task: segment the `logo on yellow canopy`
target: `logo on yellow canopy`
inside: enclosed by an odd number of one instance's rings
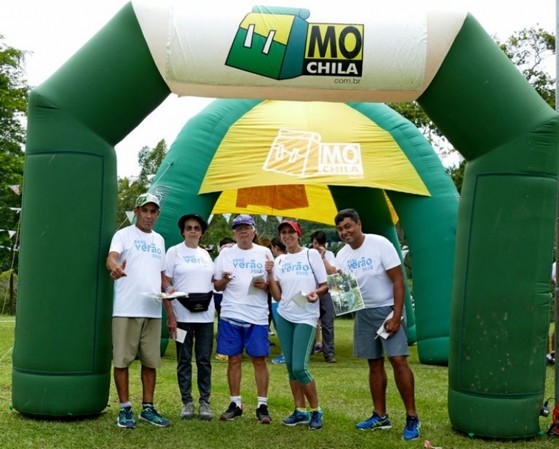
[[[336,175],[345,175],[351,178],[363,178],[363,168],[360,143],[322,143],[320,134],[316,132],[286,129],[280,129],[272,144],[263,166],[263,170],[300,177],[304,177]]]
[[[310,23],[305,20],[311,15],[307,9],[255,6],[252,11],[241,21],[226,60],[226,65],[248,72],[279,80],[294,78],[304,75],[346,77],[360,78],[363,73],[363,48],[364,24]]]

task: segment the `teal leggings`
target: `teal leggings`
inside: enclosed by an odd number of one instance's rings
[[[287,320],[278,314],[277,319],[277,331],[284,357],[290,381],[297,380],[300,384],[305,385],[311,382],[313,378],[308,368],[309,359],[314,347],[315,340],[316,328],[307,324],[293,323]]]

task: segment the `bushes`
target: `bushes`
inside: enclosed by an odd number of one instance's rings
[[[17,296],[17,285],[18,277],[14,270],[10,270],[0,273],[0,315],[15,315]]]

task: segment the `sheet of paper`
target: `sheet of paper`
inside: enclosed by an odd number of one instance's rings
[[[182,329],[178,328],[176,330],[176,336],[175,340],[180,343],[183,343],[186,337],[187,333],[188,332]]]
[[[389,337],[391,335],[390,333],[386,331],[385,326],[384,328],[385,323],[393,317],[393,312],[391,312],[386,318],[383,322],[383,323],[379,328],[377,331],[377,337],[379,336],[385,339]]]
[[[169,295],[165,293],[160,292],[148,293],[147,296],[149,296],[153,297],[157,299],[174,299],[178,297],[188,297],[188,293],[177,291]]]
[[[169,295],[167,294],[162,294],[164,295],[163,298],[170,299],[174,299],[178,297],[188,297],[188,293],[177,291],[173,292],[175,293]]]
[[[248,295],[253,295],[257,293],[262,290],[255,287],[254,284],[257,280],[258,281],[264,280],[264,276],[262,273],[261,275],[257,275],[253,276],[250,284],[248,290]]]
[[[307,293],[303,292],[298,292],[292,299],[292,301],[296,303],[299,307],[304,307],[308,302]]]

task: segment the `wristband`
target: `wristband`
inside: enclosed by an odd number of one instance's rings
[[[174,287],[175,286],[172,285],[168,286],[166,289],[165,287],[165,292],[167,292],[171,289],[174,289]]]

